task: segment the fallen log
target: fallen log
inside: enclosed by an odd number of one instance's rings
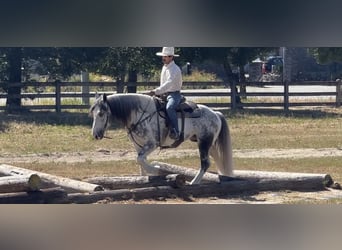
[[[11,176],[1,177],[0,180],[0,193],[23,192],[34,191],[40,190],[41,186],[41,182],[42,184],[40,177],[36,174],[30,174],[32,175],[22,176]]]
[[[174,174],[163,176],[131,176],[109,177],[94,177],[85,179],[85,181],[93,184],[97,184],[102,186],[107,189],[127,189],[147,187],[166,186],[170,186],[174,188],[178,188],[185,185],[185,179],[184,175]]]
[[[180,190],[167,186],[159,186],[157,187],[151,187],[131,189],[125,189],[109,190],[86,194],[82,193],[74,193],[68,195],[68,202],[71,203],[84,204],[95,203],[102,200],[115,201],[129,200],[131,199],[135,200],[148,199],[163,197],[169,197],[175,194],[175,190]]]
[[[104,199],[109,202],[114,201],[131,200],[138,201],[144,199],[175,198],[180,198],[186,200],[193,198],[218,196],[219,197],[230,195],[242,194],[247,195],[253,195],[261,191],[277,191],[286,189],[288,190],[303,191],[322,190],[322,184],[313,185],[307,182],[302,183],[302,186],[298,185],[298,181],[292,180],[281,181],[277,182],[272,179],[265,179],[263,180],[240,180],[224,181],[220,183],[208,183],[197,185],[188,185],[178,188],[173,188],[169,186],[148,187],[132,189],[123,189],[103,191],[88,194],[82,193],[74,193],[68,195],[68,203],[81,203],[79,204],[95,203]]]
[[[314,174],[300,173],[278,172],[257,171],[235,170],[234,173],[234,177],[221,176],[217,174],[209,173],[205,173],[202,179],[203,183],[209,182],[214,183],[220,183],[228,181],[236,180],[240,180],[264,183],[263,188],[266,189],[279,190],[281,189],[298,190],[323,189],[333,184],[333,181],[330,175],[326,174]],[[179,166],[165,163],[161,162],[152,162],[153,167],[159,170],[159,174],[171,174],[171,173],[184,175],[188,182],[194,178],[198,171],[194,169]]]
[[[53,184],[57,186],[59,186],[71,191],[76,190],[74,191],[81,192],[91,192],[105,190],[100,185],[92,184],[85,182],[80,181],[53,175],[44,173],[42,172],[30,170],[13,166],[5,164],[1,164],[0,167],[0,173],[6,175],[26,175],[37,174],[42,180],[42,181]]]
[[[157,170],[159,175],[175,174],[179,174],[184,175],[187,181],[191,181],[195,176],[197,174],[198,170],[197,170],[176,165],[153,161],[151,165]],[[210,173],[206,172],[202,179],[202,182],[212,182],[219,183],[223,181],[236,180],[238,179],[234,178],[233,178]]]
[[[332,178],[329,174],[319,174],[307,173],[285,172],[258,171],[237,170],[233,172],[236,178],[252,180],[276,180],[274,181],[280,180],[285,183],[287,182],[291,183],[292,182],[296,183],[297,182],[303,185],[307,184],[308,187],[316,185],[321,188],[330,187],[334,182]]]
[[[48,189],[36,191],[13,193],[0,194],[0,204],[49,204],[66,203],[67,199],[67,195],[66,191],[60,188],[51,188],[53,189]]]
[[[233,181],[222,184],[213,183],[211,184],[195,185],[191,186],[189,185],[176,189],[169,186],[148,187],[144,188],[130,189],[123,189],[104,191],[86,194],[82,193],[74,193],[68,195],[68,202],[71,203],[84,204],[95,203],[99,201],[105,200],[110,202],[113,201],[133,200],[138,201],[144,199],[174,198],[190,199],[188,197],[200,197],[219,196],[239,193],[252,190],[255,191],[256,183],[254,186],[250,184],[246,187],[246,181]]]

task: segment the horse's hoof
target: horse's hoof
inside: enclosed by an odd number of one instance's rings
[[[190,185],[195,185],[200,184],[194,181],[192,181],[191,180]]]

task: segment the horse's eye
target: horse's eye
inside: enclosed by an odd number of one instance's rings
[[[98,116],[101,117],[103,117],[104,116],[104,112],[99,112]]]
[[[101,110],[105,112],[107,112],[108,108],[106,105],[102,104],[101,106]]]

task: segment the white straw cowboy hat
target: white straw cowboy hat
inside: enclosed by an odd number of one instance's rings
[[[155,54],[158,56],[172,56],[177,57],[180,55],[174,54],[174,47],[163,47],[162,50],[162,52],[159,52]]]

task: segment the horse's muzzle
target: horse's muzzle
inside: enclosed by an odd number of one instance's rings
[[[103,139],[104,135],[104,133],[102,132],[98,132],[100,133],[94,133],[93,136],[96,140],[100,140]]]

